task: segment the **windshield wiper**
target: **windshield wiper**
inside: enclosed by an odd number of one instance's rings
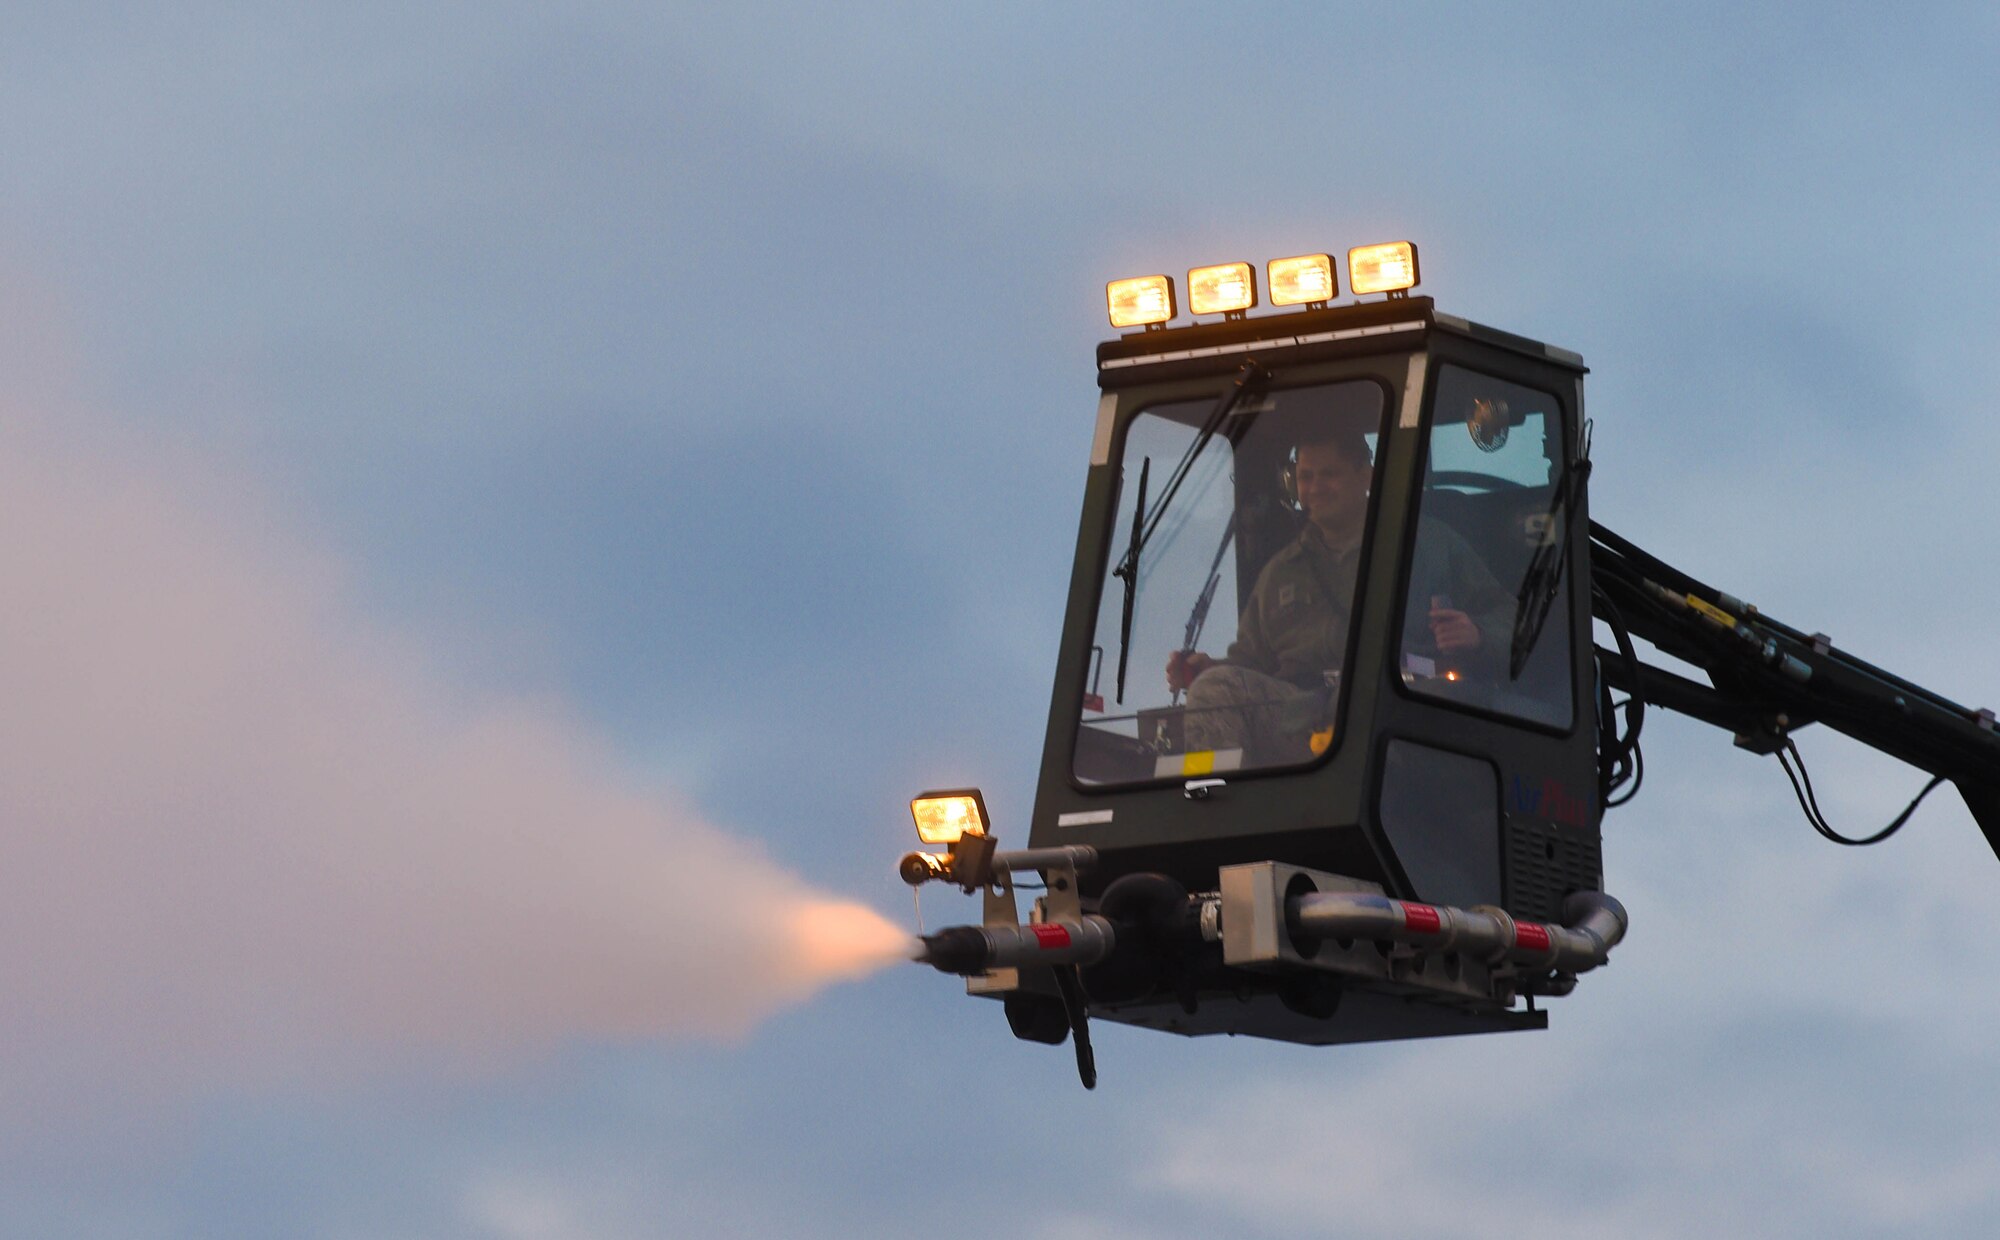
[[[1220,582],[1220,566],[1233,540],[1236,529],[1236,516],[1233,511],[1212,560],[1206,581],[1191,610],[1184,632],[1182,651],[1188,653],[1195,651],[1207,616]],[[1183,689],[1174,689],[1170,704],[1179,705]]]
[[[1153,511],[1146,520],[1145,527],[1121,568],[1129,567],[1152,536],[1164,514],[1195,462],[1232,410],[1255,388],[1259,388],[1269,375],[1254,360],[1242,364],[1232,382],[1210,413],[1171,474]]]
[[[1206,419],[1175,468],[1150,514],[1145,505],[1146,471],[1151,458],[1145,458],[1135,504],[1132,536],[1125,554],[1112,574],[1125,581],[1116,700],[1122,705],[1140,556],[1195,461],[1232,410],[1255,387],[1260,387],[1269,374],[1254,361],[1245,361]]]
[[[1126,681],[1130,633],[1133,621],[1139,558],[1144,538],[1146,495],[1151,457],[1142,458],[1142,467],[1135,498],[1134,516],[1130,543],[1125,557],[1113,574],[1123,579],[1124,585],[1119,645],[1119,658],[1116,682],[1116,701],[1122,704]]]
[[[1590,459],[1591,422],[1584,422],[1579,455],[1565,483],[1552,495],[1546,517],[1545,540],[1536,548],[1527,567],[1516,601],[1516,617],[1512,635],[1509,663],[1509,680],[1518,680],[1536,644],[1557,594],[1567,557],[1570,540],[1565,529],[1592,467]]]

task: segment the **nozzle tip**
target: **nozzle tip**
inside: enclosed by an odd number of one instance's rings
[[[914,958],[921,963],[926,963],[943,972],[967,976],[985,972],[990,958],[990,948],[985,935],[976,926],[958,926],[944,929],[920,939],[922,951]]]

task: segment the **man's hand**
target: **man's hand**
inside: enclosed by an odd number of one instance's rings
[[[1175,691],[1185,690],[1195,678],[1215,664],[1216,660],[1205,654],[1194,651],[1176,650],[1170,654],[1166,667],[1166,676],[1169,689]]]
[[[1466,612],[1433,605],[1429,613],[1429,626],[1438,650],[1445,654],[1456,654],[1477,649],[1483,644],[1483,635]]]

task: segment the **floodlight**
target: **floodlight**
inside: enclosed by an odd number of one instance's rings
[[[1253,268],[1249,263],[1239,262],[1191,269],[1188,273],[1189,308],[1192,314],[1241,313],[1257,305],[1257,293]]]
[[[1110,321],[1113,327],[1149,326],[1165,323],[1176,315],[1172,280],[1164,274],[1111,281],[1107,286],[1107,302]]]
[[[977,789],[920,793],[910,804],[919,839],[928,844],[954,844],[963,836],[982,836],[987,834],[987,819],[982,796]]]
[[[1356,295],[1384,292],[1393,295],[1405,292],[1420,283],[1416,246],[1408,240],[1355,248],[1348,251],[1349,289]]]
[[[1329,302],[1337,295],[1337,286],[1330,254],[1312,254],[1272,260],[1266,265],[1271,305],[1276,306]]]

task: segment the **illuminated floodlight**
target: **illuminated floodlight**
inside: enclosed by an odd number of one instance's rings
[[[1380,292],[1394,294],[1405,292],[1420,283],[1416,246],[1408,240],[1355,248],[1348,251],[1349,286],[1352,293],[1361,295]]]
[[[1110,281],[1107,287],[1107,304],[1111,325],[1119,328],[1163,324],[1175,316],[1174,283],[1164,274]]]
[[[1266,264],[1271,305],[1278,306],[1329,302],[1338,294],[1330,254],[1311,254],[1273,260]]]
[[[1252,264],[1240,262],[1191,269],[1188,273],[1189,308],[1192,314],[1241,313],[1257,305],[1256,286]]]
[[[920,840],[928,844],[954,844],[964,836],[982,836],[987,834],[987,820],[982,796],[977,789],[920,793],[911,803],[911,810]]]

